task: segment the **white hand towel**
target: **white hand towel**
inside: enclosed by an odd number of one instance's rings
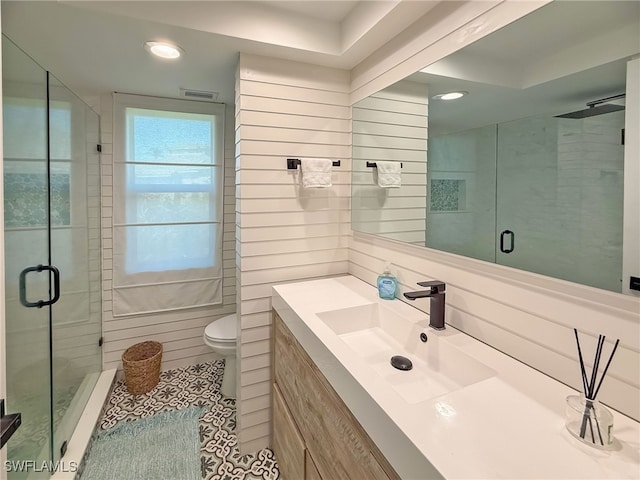
[[[383,161],[376,161],[379,187],[384,188],[397,188],[401,187],[401,162]]]
[[[332,186],[331,180],[332,164],[332,160],[328,159],[322,159],[309,158],[305,159],[301,159],[302,181],[304,187],[309,188],[327,188]]]

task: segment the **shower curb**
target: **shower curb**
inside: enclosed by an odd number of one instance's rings
[[[54,480],[73,480],[80,477],[86,457],[90,449],[94,433],[106,407],[106,403],[116,382],[116,368],[101,373],[68,444],[67,450],[57,470],[49,479]]]

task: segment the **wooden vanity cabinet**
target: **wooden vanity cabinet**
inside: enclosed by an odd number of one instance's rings
[[[273,409],[273,451],[277,452],[279,468],[283,479],[301,479],[305,478],[305,455],[306,451],[304,441],[286,405],[277,385],[274,382],[272,403]]]
[[[304,480],[322,480],[322,478],[316,467],[314,462],[308,451],[305,451],[305,473]]]
[[[382,480],[399,479],[399,477],[301,346],[274,309],[273,314],[272,367],[273,389],[273,446],[283,480],[348,480],[355,479]]]

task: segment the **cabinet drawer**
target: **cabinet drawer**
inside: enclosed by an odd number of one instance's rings
[[[371,451],[375,447],[359,424],[280,318],[274,314],[275,329],[274,362],[275,380],[299,428],[309,453],[313,456],[316,467],[322,478],[334,480],[345,479],[387,480],[389,476],[386,470],[393,472],[390,466],[386,469],[381,468]]]
[[[299,480],[304,478],[305,473],[305,447],[304,442],[281,394],[277,385],[273,383],[273,449],[277,459],[282,480]]]

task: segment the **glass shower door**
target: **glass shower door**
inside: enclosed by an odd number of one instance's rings
[[[57,303],[51,307],[52,319],[52,392],[53,460],[58,460],[63,454],[101,370],[101,303],[99,214],[100,210],[99,157],[96,147],[99,142],[99,116],[49,72],[49,125],[51,228],[51,256],[59,270],[62,295]]]
[[[100,188],[99,175],[99,116],[53,76],[44,70],[3,35],[3,108],[5,247],[7,378],[7,409],[22,414],[22,425],[8,443],[9,479],[49,478],[61,458],[99,376],[101,368]]]
[[[51,444],[50,359],[50,306],[27,308],[23,304],[50,299],[51,278],[48,270],[37,271],[39,265],[50,266],[49,249],[49,227],[47,137],[47,103],[46,72],[11,42],[4,37],[2,41],[3,78],[4,209],[5,265],[6,357],[7,408],[11,411],[21,411],[22,425],[8,443],[8,461],[42,462],[50,460]],[[14,463],[8,478],[31,478],[37,474]],[[43,472],[41,477],[45,478],[49,475]]]
[[[623,163],[625,150],[621,143],[621,130],[624,126],[624,110],[579,119],[535,116],[498,125],[497,162],[497,234],[496,261],[504,265],[617,292],[621,292],[622,259]]]

